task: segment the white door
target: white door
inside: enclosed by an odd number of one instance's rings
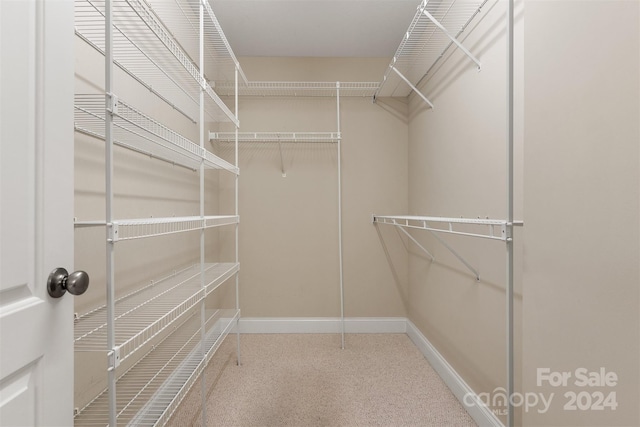
[[[73,34],[73,2],[66,0],[0,0],[0,330],[0,426],[69,426],[73,424],[73,297],[69,293],[58,299],[50,297],[47,290],[47,279],[51,271],[56,267],[73,268],[73,89],[74,75]]]

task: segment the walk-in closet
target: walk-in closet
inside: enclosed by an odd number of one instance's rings
[[[0,244],[0,426],[486,426],[639,425],[640,375],[640,9],[639,1],[407,0],[1,0],[0,9],[2,129]]]

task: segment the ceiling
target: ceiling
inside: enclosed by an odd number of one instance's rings
[[[299,57],[392,57],[413,17],[420,0],[210,0],[211,5],[236,56]]]

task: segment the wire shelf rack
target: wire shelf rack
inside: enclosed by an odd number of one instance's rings
[[[239,310],[209,309],[206,312],[206,333],[204,341],[205,356],[202,357],[200,316],[194,313],[186,319],[177,332],[171,335],[155,347],[130,369],[121,375],[116,382],[117,391],[116,400],[118,425],[159,426],[165,425],[213,356],[239,317]],[[107,426],[109,422],[109,410],[108,394],[106,390],[75,415],[74,426]]]
[[[238,142],[261,142],[270,143],[289,142],[312,143],[334,143],[339,141],[341,137],[339,132],[238,132]],[[210,132],[210,140],[216,140],[222,142],[235,142],[235,132]]]
[[[198,230],[214,227],[237,224],[239,221],[239,217],[234,215],[225,215],[223,216],[206,216],[157,218],[127,219],[113,221],[111,225],[111,238],[113,242],[165,235]],[[77,224],[81,224],[80,220]]]
[[[420,229],[438,232],[499,240],[505,241],[507,238],[506,230],[508,222],[502,219],[458,218],[435,217],[423,216],[383,216],[373,215],[372,219],[373,223],[393,225],[408,228]],[[512,225],[523,225],[519,222]]]
[[[147,3],[142,0],[112,0],[113,20],[113,56],[115,64],[122,69],[174,108],[188,117],[195,123],[199,114],[199,99],[201,87],[205,89],[209,99],[208,106],[205,110],[209,119],[214,122],[231,121],[237,124],[237,119],[202,77],[195,63],[174,38]],[[105,0],[75,0],[75,32],[85,41],[104,54],[105,50]]]
[[[236,67],[239,72],[239,77],[246,83],[247,79],[225,36],[217,19],[209,3],[196,0],[147,0],[147,2],[160,19],[167,27],[175,38],[180,41],[181,45],[192,58],[199,58],[199,7],[201,3],[204,8],[203,31],[204,63],[205,78],[209,81],[233,81]]]
[[[205,167],[213,169],[222,169],[237,174],[238,168],[163,125],[120,99],[114,99],[114,143],[137,152],[194,170],[198,168],[202,159],[205,158]],[[105,124],[105,95],[95,94],[77,94],[74,99],[75,129],[81,132],[104,140]]]
[[[239,96],[271,96],[294,97],[336,97],[339,83],[340,97],[369,97],[373,96],[379,86],[379,82],[286,82],[264,81],[252,81],[238,86]],[[230,81],[216,82],[216,91],[222,96],[230,96],[234,95],[235,87],[234,82]]]
[[[411,23],[402,40],[375,94],[376,97],[403,96],[408,96],[412,89],[393,69],[397,70],[415,86],[426,76],[454,43],[449,35],[456,39],[466,28],[487,0],[422,0]],[[443,28],[436,25],[428,15],[435,19]]]
[[[202,288],[201,269],[199,264],[175,272],[121,297],[116,301],[114,319],[117,350],[115,356],[118,363],[137,351],[143,345],[180,319],[208,295],[239,271],[239,263],[216,263],[203,265],[205,287]],[[74,329],[75,351],[105,351],[107,347],[107,310],[105,305],[80,316],[76,319]]]

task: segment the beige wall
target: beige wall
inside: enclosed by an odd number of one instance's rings
[[[411,119],[409,127],[409,214],[416,215],[476,218],[506,218],[506,162],[506,73],[505,2],[488,2],[463,44],[481,60],[482,70],[478,72],[475,64],[458,51],[453,52],[427,80],[421,91],[436,105],[432,111],[415,95],[411,97]],[[414,230],[413,235],[436,257],[433,263],[412,244],[409,262],[410,288],[409,317],[475,392],[490,393],[506,384],[505,274],[506,245],[502,242],[461,236],[439,235],[481,273],[477,283],[473,274],[428,232]],[[516,217],[522,217],[521,164],[521,123],[516,127]],[[516,307],[516,326],[519,331],[522,292],[517,279],[515,303]],[[521,44],[522,9],[520,4],[517,9],[516,43]],[[518,49],[516,87],[521,89],[522,51]],[[519,366],[520,344],[519,339],[516,343],[516,357]],[[521,254],[521,244],[516,244],[516,252]],[[495,407],[499,416],[505,408]],[[522,113],[519,108],[516,112],[518,119]],[[518,257],[516,272],[521,261]]]
[[[640,364],[639,231],[640,63],[640,9],[638,1],[603,1],[581,2],[534,2],[526,4],[525,59],[525,225],[523,232],[525,245],[523,327],[523,380],[527,391],[548,394],[555,393],[554,402],[548,413],[528,412],[525,417],[526,425],[639,425],[640,378],[638,369]],[[618,408],[601,411],[562,409],[569,400],[567,393],[616,393]],[[575,370],[582,368],[598,372],[602,368],[617,375],[618,381],[615,387],[580,387],[575,385]],[[539,387],[536,382],[538,368],[571,373],[567,386],[551,387],[546,381]]]
[[[240,147],[240,216],[241,308],[244,317],[334,317],[340,315],[338,244],[338,207],[337,144],[284,144],[282,151],[287,177],[282,177],[278,145],[247,143]],[[370,98],[341,98],[343,234],[345,311],[346,317],[369,316],[406,316],[406,253],[395,258],[398,282],[389,267],[375,227],[371,225],[371,214],[382,212],[404,212],[407,208],[407,126],[405,117],[390,114],[380,105],[373,104]],[[241,131],[336,132],[337,123],[335,98],[242,98],[240,102]],[[367,81],[379,78],[387,64],[387,59],[325,59],[241,58],[243,67],[250,80],[335,81]]]
[[[516,219],[524,219],[525,227],[516,233],[516,319],[516,379],[518,392],[552,398],[550,407],[520,408],[516,423],[533,426],[584,425],[639,425],[639,390],[639,234],[638,230],[639,206],[639,11],[638,2],[565,2],[520,2],[516,8]],[[505,71],[504,4],[490,5],[465,43],[480,58],[483,66],[480,74],[456,52],[422,88],[437,108],[427,111],[419,100],[412,96],[409,132],[409,210],[410,214],[500,218],[505,216]],[[480,271],[481,282],[476,285],[470,272],[427,234],[418,238],[435,254],[436,262],[430,263],[413,246],[409,263],[411,305],[408,315],[476,392],[490,392],[505,385],[504,328],[504,245],[470,239],[449,237],[448,241]],[[615,410],[564,410],[571,397],[566,392],[585,393],[595,402],[600,391],[606,396],[613,390],[619,405]],[[620,378],[615,387],[576,387],[576,368],[599,371],[601,367]],[[573,374],[566,387],[537,386],[538,368]],[[608,31],[593,31],[596,26]]]
[[[518,2],[516,19],[516,218],[525,220],[525,227],[516,233],[516,309],[517,391],[525,393],[555,393],[550,411],[538,414],[535,408],[517,415],[523,425],[638,425],[639,377],[639,196],[639,13],[637,1],[562,2]],[[391,227],[370,225],[371,213],[504,218],[506,210],[505,132],[506,128],[504,2],[489,2],[464,43],[482,60],[482,72],[456,50],[421,88],[437,107],[429,111],[415,95],[408,101],[380,99],[376,105],[368,98],[343,98],[341,104],[345,316],[408,316],[476,392],[491,392],[505,384],[505,248],[503,243],[460,237],[443,237],[480,272],[480,283],[461,263],[425,231],[411,233],[437,257],[433,263]],[[244,317],[330,317],[339,316],[336,145],[286,144],[282,150],[287,177],[282,177],[278,145],[243,144],[240,150],[240,300]],[[117,211],[122,217],[198,214],[197,175],[135,155],[118,152]],[[336,131],[335,98],[241,98],[240,107],[241,131]],[[389,59],[299,58],[241,58],[241,62],[249,80],[334,81],[378,81]],[[197,260],[193,236],[185,235],[135,244],[119,252],[119,278],[130,285],[154,278],[153,269]],[[101,219],[103,214],[102,143],[79,135],[76,141],[76,215],[81,219]],[[99,230],[76,232],[76,267],[95,271],[87,298],[76,298],[79,313],[98,303],[104,294],[104,246]],[[620,380],[615,388],[537,387],[537,368],[573,372],[580,367],[615,372]],[[616,391],[619,407],[614,411],[564,411],[565,392]],[[207,175],[207,188],[222,190],[207,192],[207,214],[233,212],[233,178],[213,172]],[[79,91],[100,90],[101,60],[80,44],[78,82]],[[208,232],[207,260],[233,261],[233,230]],[[175,128],[195,138],[193,125],[171,115]],[[142,103],[150,102],[148,96],[131,87],[126,92]],[[160,116],[173,114],[152,102],[146,106]],[[211,146],[225,157],[234,155],[226,145]],[[80,398],[92,384],[75,387]],[[83,377],[95,385],[89,365]],[[220,290],[226,304],[231,296],[228,289]]]

